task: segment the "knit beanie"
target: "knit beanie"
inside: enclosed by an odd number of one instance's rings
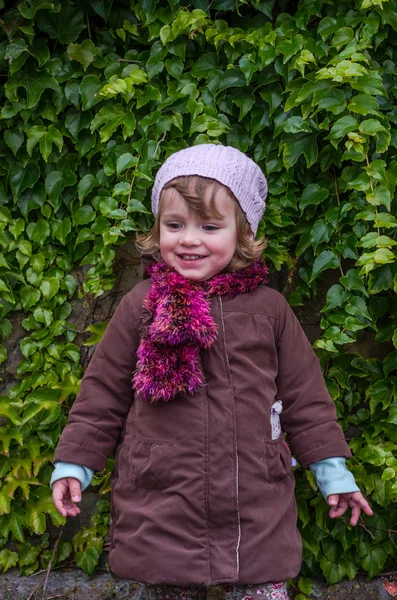
[[[201,144],[181,150],[169,156],[157,173],[152,192],[152,212],[157,217],[161,192],[165,185],[177,177],[195,175],[213,179],[226,186],[232,191],[245,215],[254,235],[256,234],[259,223],[264,213],[266,205],[265,201],[268,189],[266,179],[258,165],[243,153],[233,147],[213,144]]]

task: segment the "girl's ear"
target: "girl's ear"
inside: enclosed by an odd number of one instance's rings
[[[246,230],[245,234],[248,240],[249,239],[250,241],[254,240],[254,235],[249,224],[247,222]]]

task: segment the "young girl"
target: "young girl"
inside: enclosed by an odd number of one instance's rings
[[[356,525],[362,508],[368,516],[373,513],[344,464],[350,454],[319,367],[319,362],[285,298],[267,285],[267,268],[259,257],[264,244],[254,238],[265,208],[267,182],[257,164],[235,148],[209,144],[191,147],[171,155],[159,170],[153,187],[152,207],[156,220],[152,232],[140,241],[140,248],[157,260],[148,270],[149,276],[122,299],[89,366],[55,454],[56,468],[52,479],[54,504],[63,516],[76,516],[82,488],[88,486],[94,470],[103,470],[108,456],[115,451],[116,465],[112,478],[110,568],[117,576],[146,583],[146,598],[180,597],[206,599],[207,588],[220,585],[220,597],[287,599],[285,580],[297,576],[301,562],[301,541],[296,525],[297,518],[291,458],[282,433],[286,433],[293,453],[303,467],[310,467],[331,507],[330,516],[336,518],[352,507],[351,525]]]

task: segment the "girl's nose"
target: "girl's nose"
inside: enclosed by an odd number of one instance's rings
[[[182,231],[180,241],[182,245],[196,246],[200,245],[201,242],[198,234],[196,230],[190,228],[186,228]]]

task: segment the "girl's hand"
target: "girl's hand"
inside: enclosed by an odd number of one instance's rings
[[[65,517],[70,516],[76,516],[81,512],[75,502],[80,502],[81,498],[81,486],[80,481],[74,478],[64,478],[56,481],[52,487],[52,498],[55,507],[61,515]]]
[[[353,527],[356,525],[359,519],[361,511],[362,510],[369,516],[373,516],[373,511],[361,492],[351,492],[349,493],[333,494],[327,497],[327,501],[331,508],[329,514],[330,518],[337,518],[343,515],[347,510],[350,505],[352,512],[350,523]]]

